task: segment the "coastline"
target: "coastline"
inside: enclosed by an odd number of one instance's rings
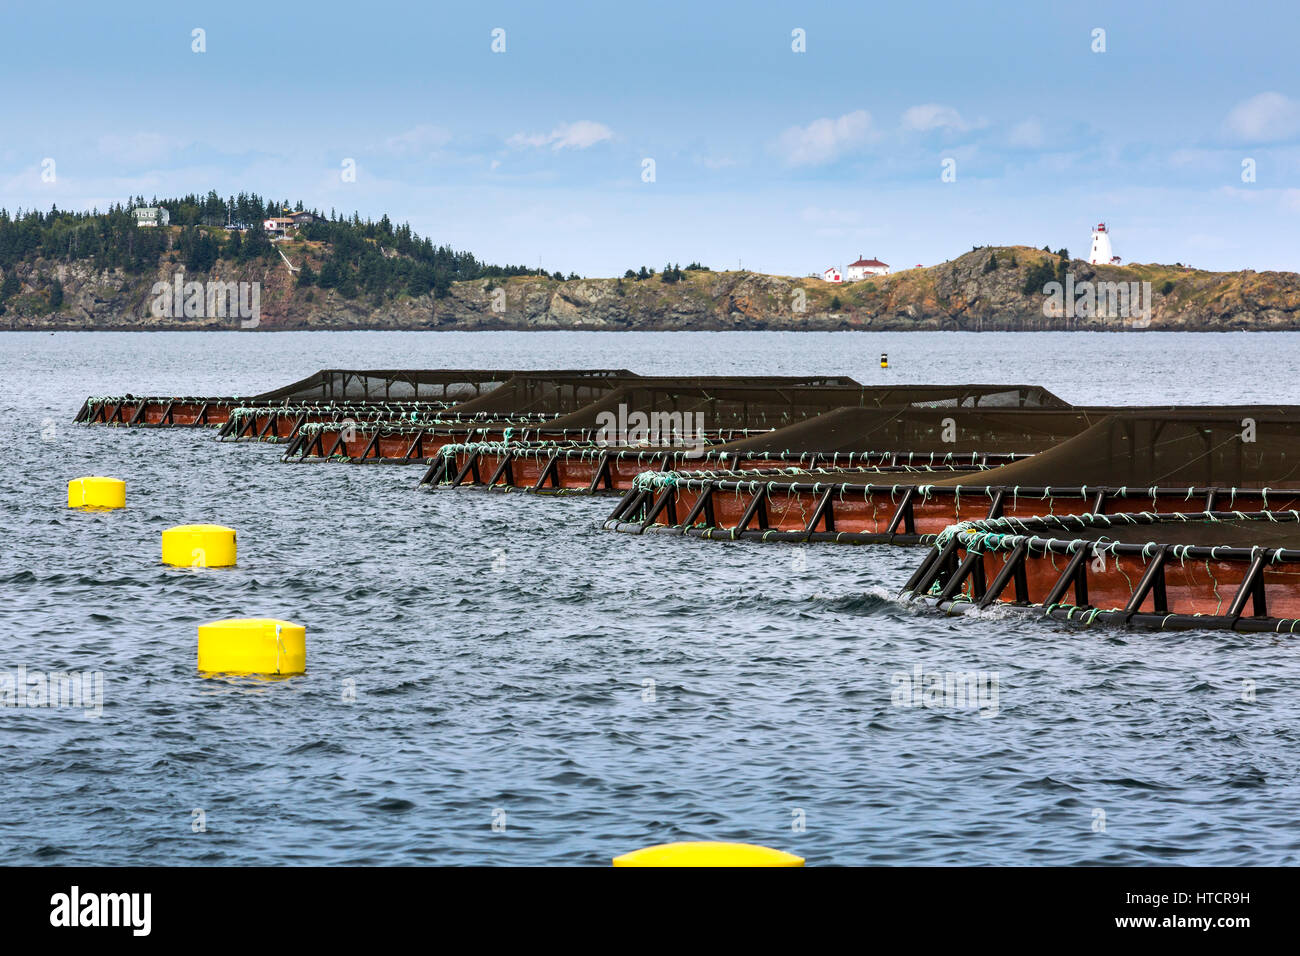
[[[217,263],[205,273],[189,272],[164,259],[142,274],[95,269],[88,263],[39,260],[19,268],[25,290],[0,317],[0,329],[38,331],[310,331],[406,330],[411,331],[1013,331],[1300,331],[1300,274],[1289,272],[1210,272],[1181,265],[1095,265],[1054,252],[1018,247],[981,247],[947,262],[846,283],[741,271],[688,270],[675,278],[561,278],[531,275],[457,281],[440,294],[373,296],[301,284],[285,267],[268,262]],[[256,290],[256,313],[241,319],[234,308],[211,310],[211,290],[237,286]],[[157,290],[207,287],[210,318],[199,294],[196,308],[157,309]],[[51,310],[44,289],[57,278],[61,305]],[[295,258],[308,255],[305,247],[289,251]]]

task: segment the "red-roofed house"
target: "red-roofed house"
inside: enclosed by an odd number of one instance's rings
[[[885,275],[889,273],[889,265],[875,258],[869,259],[862,258],[848,265],[845,272],[845,280],[854,281],[877,275]]]

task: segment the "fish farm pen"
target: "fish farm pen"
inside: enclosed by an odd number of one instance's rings
[[[586,442],[573,446],[542,442],[473,442],[445,445],[421,479],[420,485],[448,485],[499,490],[522,490],[589,494],[627,492],[641,475],[658,477],[686,472],[688,478],[755,478],[761,474],[768,481],[780,481],[783,477],[817,475],[828,481],[832,475],[891,473],[895,471],[952,472],[985,468],[1015,461],[1017,454],[962,454],[875,452],[802,453],[797,455],[719,451],[717,446],[702,451],[613,449]]]
[[[1083,624],[1292,631],[1300,617],[1300,408],[1289,406],[1072,406],[1041,386],[1012,384],[865,386],[843,375],[643,377],[630,370],[327,370],[253,396],[112,396],[87,398],[75,421],[96,426],[213,428],[220,441],[281,443],[285,462],[424,464],[411,489],[453,495],[469,489],[618,497],[602,528],[630,534],[656,533],[711,540],[917,547],[916,571],[900,586],[899,599],[954,615],[997,607]]]

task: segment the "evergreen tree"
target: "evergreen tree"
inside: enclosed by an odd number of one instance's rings
[[[188,271],[206,273],[210,271],[217,261],[219,254],[219,246],[215,238],[203,231],[189,230],[188,250],[186,256],[186,267]]]
[[[316,281],[318,286],[323,289],[338,288],[342,277],[342,269],[335,256],[330,255],[323,263],[318,277]]]
[[[1041,294],[1045,285],[1055,279],[1055,270],[1050,260],[1044,258],[1029,268],[1022,290],[1023,294]]]
[[[359,290],[354,273],[349,268],[344,268],[338,286],[338,291],[345,298],[350,299],[354,299],[359,295]]]

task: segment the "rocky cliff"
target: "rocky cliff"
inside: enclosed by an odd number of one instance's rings
[[[346,298],[336,290],[301,285],[281,257],[237,266],[221,261],[206,275],[188,277],[167,257],[147,276],[95,270],[86,262],[33,261],[16,265],[17,289],[6,300],[0,328],[29,329],[529,329],[666,330],[670,329],[951,330],[1130,329],[1215,331],[1300,329],[1300,275],[1287,272],[1218,273],[1162,265],[1096,266],[1027,247],[985,247],[933,267],[904,270],[888,276],[834,286],[815,278],[796,278],[741,272],[690,271],[673,284],[660,279],[553,279],[532,276],[453,283],[447,297]],[[258,316],[250,318],[175,308],[170,315],[157,307],[160,285],[173,286],[178,274],[186,281],[258,284]],[[327,251],[309,243],[280,246],[291,264],[318,266]]]

